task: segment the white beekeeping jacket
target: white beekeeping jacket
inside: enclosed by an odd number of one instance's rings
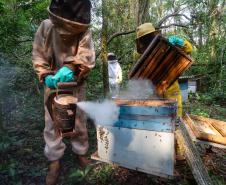
[[[108,63],[108,67],[109,79],[109,83],[112,84],[121,83],[122,79],[122,70],[119,63],[118,64],[118,60],[109,60]]]

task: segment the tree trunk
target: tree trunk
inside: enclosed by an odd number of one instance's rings
[[[108,27],[107,10],[108,12],[107,5],[107,0],[102,0],[102,25],[101,42],[101,53],[102,65],[103,79],[104,97],[108,97],[107,96],[109,92],[108,68],[107,53],[107,33]]]
[[[201,23],[199,23],[198,28],[198,33],[199,37],[198,42],[199,47],[202,47],[203,43],[203,36],[202,29],[203,27]]]
[[[174,12],[178,11],[175,9],[177,9],[176,4],[176,2],[177,1],[173,0],[172,4],[173,12]],[[173,18],[173,23],[176,24],[177,24],[177,19],[175,15]],[[177,27],[175,27],[177,26],[173,27],[173,30],[174,34],[177,34]]]
[[[133,23],[135,24],[132,25],[134,29],[134,25],[138,25],[137,24],[138,17],[137,19],[138,15],[138,0],[129,0],[129,13],[130,11],[129,16],[132,21],[133,19]],[[131,27],[130,27],[131,29],[133,28]]]
[[[150,20],[149,10],[150,8],[150,0],[138,0],[138,9],[137,22],[137,26],[138,26],[146,22],[149,22]]]
[[[163,0],[159,0],[157,10],[158,20],[162,20],[161,19],[163,16],[164,7],[163,6]]]
[[[212,62],[216,62],[216,34],[218,34],[217,28],[218,22],[218,15],[219,15],[217,11],[218,1],[219,0],[212,0],[214,1],[210,1],[210,9],[209,13],[210,11],[210,15],[209,22],[210,22],[209,27],[209,40],[211,45],[210,50],[210,61]]]

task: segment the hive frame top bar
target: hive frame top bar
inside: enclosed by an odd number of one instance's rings
[[[174,100],[168,99],[114,99],[114,102],[118,105],[139,106],[173,106],[178,103]]]

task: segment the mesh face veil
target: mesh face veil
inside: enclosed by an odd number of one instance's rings
[[[91,4],[89,0],[52,0],[49,8],[52,13],[63,18],[76,22],[82,23],[85,24],[89,24],[91,19]]]
[[[108,60],[116,60],[116,57],[114,53],[108,53]]]

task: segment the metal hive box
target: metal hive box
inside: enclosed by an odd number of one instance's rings
[[[160,35],[157,35],[152,41],[144,53],[134,66],[129,74],[129,78],[136,78],[147,79],[151,80],[153,84],[156,88],[157,94],[162,95],[166,91],[168,87],[174,83],[177,79],[186,69],[190,67],[192,63],[192,59],[188,56],[180,49],[172,45],[164,38]]]
[[[165,177],[169,177],[173,176],[174,170],[174,133],[175,121],[177,113],[177,105],[175,101],[171,100],[119,100],[115,100],[115,103],[120,106],[120,113],[119,120],[112,126],[97,125],[98,155],[96,159],[104,162],[115,163],[121,166],[159,176]]]

